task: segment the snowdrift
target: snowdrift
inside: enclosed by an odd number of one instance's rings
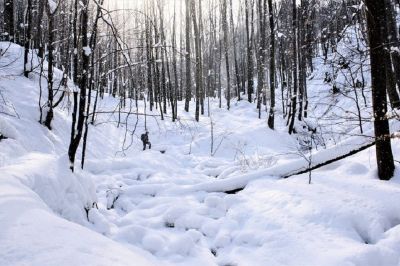
[[[90,209],[97,198],[94,185],[90,176],[80,171],[73,175],[68,169],[68,159],[66,153],[70,123],[67,111],[57,110],[55,115],[54,128],[51,132],[38,123],[39,111],[37,100],[39,94],[37,68],[28,80],[22,76],[23,56],[23,49],[17,45],[6,43],[0,43],[0,49],[7,52],[0,58],[0,89],[1,97],[0,132],[7,138],[0,140],[0,265],[128,265],[134,261],[141,265],[153,265],[138,251],[130,250],[87,228],[92,225],[87,219],[86,209]],[[57,69],[56,79],[60,80],[62,73]],[[33,60],[33,65],[37,66],[37,60]],[[41,81],[45,90],[45,81]]]

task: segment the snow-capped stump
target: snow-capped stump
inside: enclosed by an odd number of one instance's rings
[[[259,246],[261,246],[263,241],[260,240],[260,232],[259,232],[255,230],[246,230],[242,232],[239,232],[237,235],[233,237],[233,243],[235,243],[237,245]]]
[[[206,197],[204,202],[205,204],[208,208],[208,213],[210,217],[215,218],[219,218],[225,216],[226,214],[227,209],[223,198],[218,196],[210,196]]]
[[[163,217],[164,223],[166,226],[167,227],[175,227],[175,224],[179,217],[181,217],[186,213],[190,210],[189,209],[185,207],[178,207],[172,206],[174,207],[170,207],[164,214]]]
[[[207,207],[212,208],[222,209],[226,209],[225,203],[224,202],[222,198],[218,196],[209,196],[205,198],[204,202]]]
[[[145,236],[146,232],[146,228],[140,226],[134,225],[129,225],[131,226],[126,226],[119,229],[118,233],[112,238],[118,241],[125,242],[132,244],[141,244],[144,236]]]
[[[203,237],[202,233],[201,233],[197,230],[193,229],[189,229],[186,233],[189,237],[190,236],[194,243],[196,243],[196,244],[200,242],[200,241]]]
[[[219,232],[214,241],[214,246],[218,248],[223,248],[228,246],[231,242],[232,241],[231,236],[228,232]]]
[[[170,228],[175,228],[175,224],[170,222],[164,222],[165,227]]]
[[[9,138],[14,139],[19,139],[20,134],[18,131],[16,127],[11,124],[7,124],[5,121],[0,119],[0,140],[3,139]]]
[[[240,197],[236,196],[238,195],[226,194],[223,199],[224,200],[224,204],[227,210],[228,210],[232,207],[240,203],[241,202]]]
[[[106,219],[99,211],[98,209],[94,208],[93,208],[88,211],[88,218],[90,222],[94,225],[94,230],[101,233],[105,235],[109,235],[110,233],[111,225]]]
[[[138,173],[137,176],[136,180],[139,181],[143,181],[149,179],[152,175],[153,174],[149,173],[145,172],[147,173]]]
[[[123,186],[120,186],[120,188],[113,189],[109,189],[106,193],[107,203],[107,209],[109,210],[114,208],[116,202],[119,198],[122,191],[121,188]]]
[[[206,218],[202,216],[195,213],[188,207],[182,207],[184,206],[176,207],[175,206],[170,208],[164,213],[163,217],[164,225],[171,228],[174,227],[181,229],[189,230],[190,229],[199,229],[202,225],[205,219]]]
[[[202,225],[200,230],[205,236],[210,237],[214,237],[217,233],[219,229],[219,222],[215,220],[209,220]]]
[[[238,266],[238,264],[233,262],[219,262],[218,265],[221,266]]]
[[[152,253],[161,253],[163,252],[165,247],[166,247],[166,243],[164,239],[159,235],[155,233],[148,233],[143,237],[142,242],[143,248],[147,250]]]
[[[0,134],[0,141],[4,140],[5,139],[9,139],[1,133]]]
[[[206,219],[206,217],[202,216],[192,212],[190,212],[180,217],[176,220],[175,225],[177,228],[181,228],[186,230],[193,229],[200,229]]]
[[[193,240],[190,235],[186,234],[182,236],[179,236],[168,244],[169,253],[170,252],[174,254],[178,254],[184,256],[189,256],[191,252],[195,246],[195,244]]]

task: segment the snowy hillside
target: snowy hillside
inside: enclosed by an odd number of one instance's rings
[[[68,167],[67,151],[70,134],[70,104],[67,98],[56,111],[52,132],[38,123],[39,70],[34,70],[29,79],[23,78],[23,49],[13,44],[0,59],[0,132],[7,138],[0,141],[0,265],[185,265],[256,266],[271,265],[316,266],[325,265],[400,266],[400,192],[400,172],[389,182],[379,181],[376,177],[375,154],[372,148],[312,172],[312,185],[308,184],[308,174],[294,176],[287,179],[279,178],[308,166],[308,154],[301,149],[296,138],[287,134],[285,121],[277,120],[277,131],[268,130],[265,119],[257,119],[257,112],[253,105],[243,101],[233,103],[230,111],[211,106],[211,118],[203,117],[196,123],[192,114],[183,112],[183,106],[179,106],[179,122],[161,121],[156,110],[146,117],[113,113],[119,101],[107,94],[99,104],[95,125],[90,127],[86,168],[72,174]],[[322,121],[324,136],[331,136],[324,149],[315,149],[311,158],[313,165],[370,142],[370,139],[356,135],[357,125],[343,129],[339,125],[333,130],[342,134],[330,134]],[[338,115],[338,125],[343,117],[335,108],[346,110],[355,103],[345,97],[333,96],[338,103],[335,107],[320,107],[313,109],[310,121],[317,123],[324,114]],[[322,102],[331,102],[329,84],[324,84],[327,93],[316,94],[316,89],[311,89],[312,108]],[[142,151],[140,136],[146,128],[150,131],[151,150]],[[325,69],[319,69],[311,82],[311,88],[323,83]],[[400,156],[400,141],[394,141],[393,147],[396,159]],[[371,124],[365,123],[365,134],[371,134]],[[128,101],[126,109],[137,110],[133,103]],[[225,193],[239,188],[245,188],[235,194]],[[56,81],[60,82],[61,72],[56,70]],[[6,50],[8,43],[1,43],[1,48]],[[369,107],[362,111],[368,115]],[[144,108],[140,102],[138,111]]]

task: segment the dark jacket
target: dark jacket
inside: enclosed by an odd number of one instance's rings
[[[143,134],[141,135],[141,139],[143,143],[148,143],[149,142],[148,133]]]

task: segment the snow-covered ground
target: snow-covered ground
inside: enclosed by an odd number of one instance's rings
[[[312,172],[312,185],[308,184],[308,174],[282,179],[278,177],[307,166],[308,155],[300,148],[295,137],[287,135],[284,121],[277,121],[277,131],[268,130],[265,119],[259,120],[254,106],[244,101],[234,104],[231,111],[211,107],[211,118],[202,117],[200,123],[195,123],[192,115],[181,112],[179,122],[161,121],[158,117],[148,116],[146,122],[153,148],[143,152],[139,137],[145,130],[145,119],[141,115],[134,131],[137,115],[123,116],[117,128],[118,114],[106,113],[116,108],[119,101],[107,95],[99,104],[99,110],[106,112],[97,116],[95,126],[90,127],[86,169],[70,173],[66,154],[70,133],[70,115],[67,100],[55,112],[54,130],[50,131],[38,123],[38,74],[32,74],[29,80],[22,76],[22,49],[13,45],[0,60],[0,132],[9,138],[0,141],[0,265],[222,265],[252,266],[263,265],[343,265],[400,266],[400,189],[400,173],[390,182],[379,181],[376,176],[374,147],[354,156]],[[342,110],[350,110],[355,101],[346,97],[329,96],[329,85],[323,83],[323,68],[311,81],[311,119],[319,120],[324,112],[335,115],[338,109],[314,108],[315,103],[329,103],[334,97]],[[315,150],[312,156],[314,163],[350,150],[371,140],[352,134],[352,130],[357,130],[356,124],[353,129],[340,127],[338,131],[348,133],[346,140],[333,133],[327,144],[339,141],[336,146]],[[397,159],[400,155],[400,143],[394,140],[393,147]],[[243,191],[231,195],[223,192],[245,186]],[[315,92],[323,86],[327,90],[319,95]],[[371,131],[370,125],[366,123],[365,133]],[[326,135],[330,131],[322,121]],[[8,45],[0,43],[2,50]],[[57,79],[62,74],[56,71]]]

